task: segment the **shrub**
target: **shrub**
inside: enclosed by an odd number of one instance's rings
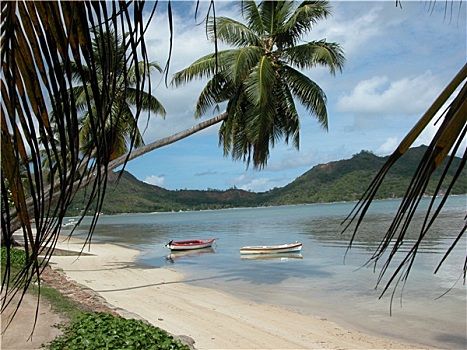
[[[190,348],[183,344],[164,331],[138,320],[122,318],[103,313],[84,313],[71,324],[64,328],[64,335],[54,339],[51,343],[47,344],[47,348],[53,350],[70,350],[121,349],[174,350],[187,350]]]

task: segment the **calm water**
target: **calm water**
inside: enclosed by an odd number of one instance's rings
[[[455,236],[463,226],[467,205],[467,196],[460,196],[451,198],[420,250],[407,283],[389,291],[379,299],[388,275],[376,290],[375,287],[382,262],[375,267],[361,268],[371,256],[398,206],[399,201],[379,201],[374,203],[351,250],[347,251],[350,233],[342,234],[341,222],[355,205],[347,203],[191,212],[101,216],[92,242],[110,242],[133,247],[141,251],[138,263],[150,267],[169,267],[185,274],[187,282],[195,285],[219,289],[245,299],[276,304],[308,314],[337,321],[346,326],[372,333],[444,348],[466,348],[466,288],[461,277],[467,247],[465,236],[437,274],[432,273]],[[280,244],[295,241],[303,242],[301,258],[283,257],[274,259],[248,260],[240,259],[239,248],[246,245]],[[170,239],[207,238],[219,237],[215,248],[186,254],[170,254],[164,246]],[[416,217],[411,231],[415,234],[423,218],[422,214]],[[88,226],[84,224],[75,232],[76,236],[83,235]]]

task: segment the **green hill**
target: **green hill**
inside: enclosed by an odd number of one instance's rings
[[[367,151],[363,151],[349,159],[318,165],[313,168],[283,188],[273,190],[272,198],[268,203],[272,205],[316,203],[346,201],[357,201],[363,194],[388,157],[379,157]],[[388,173],[377,194],[375,199],[398,198],[403,196],[419,163],[425,152],[427,146],[421,146],[409,150],[393,167]],[[445,165],[444,163],[434,174],[426,190],[426,195],[433,195]],[[467,192],[467,177],[463,176],[464,181],[458,181],[454,189],[453,194],[463,194]],[[441,194],[445,193],[447,186],[454,176],[454,171],[450,170],[441,189]],[[456,169],[461,160],[460,158],[455,158],[453,165]]]
[[[375,175],[383,165],[388,157],[379,157],[367,151],[363,151],[348,159],[317,165],[291,183],[281,188],[277,188],[264,193],[257,193],[236,189],[230,189],[225,191],[215,190],[183,190],[171,191],[139,181],[128,172],[124,172],[118,182],[116,173],[109,178],[106,196],[102,211],[107,214],[164,211],[195,210],[278,205],[301,204],[346,201],[354,201],[360,199]],[[377,199],[402,197],[420,160],[425,152],[426,146],[421,146],[409,150],[396,164],[388,174],[377,194]],[[69,214],[74,215],[78,214],[84,206],[84,191],[80,191]],[[435,172],[425,194],[430,196],[434,191],[444,166]],[[467,193],[467,176],[462,176],[463,181],[458,181],[453,191],[454,195]],[[446,185],[441,189],[441,193],[446,192],[447,185],[454,174],[452,170],[447,177]],[[461,158],[454,158],[454,169],[460,162]]]

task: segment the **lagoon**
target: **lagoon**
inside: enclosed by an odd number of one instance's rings
[[[228,292],[244,299],[283,306],[307,314],[336,321],[348,327],[370,333],[442,348],[466,348],[466,289],[461,276],[466,249],[466,237],[462,240],[437,274],[433,272],[453,238],[463,228],[467,196],[457,196],[449,199],[448,204],[431,230],[426,242],[422,247],[403,290],[400,284],[391,303],[392,288],[380,299],[384,283],[375,289],[381,262],[374,269],[362,267],[371,256],[400,202],[396,200],[375,201],[352,248],[347,251],[351,231],[342,235],[341,223],[356,203],[343,203],[171,213],[131,214],[100,217],[92,242],[110,242],[136,248],[141,252],[137,263],[149,267],[168,267],[185,274],[184,282]],[[285,258],[266,260],[245,260],[240,258],[239,249],[245,245],[277,244],[295,241],[303,242],[302,259]],[[218,237],[218,243],[212,251],[200,252],[183,256],[171,256],[164,246],[170,239],[205,238]],[[79,237],[85,234],[88,227],[85,220],[73,235]],[[413,222],[418,225],[424,217],[420,213]],[[429,205],[428,199],[423,199],[423,206]],[[413,235],[418,231],[414,226]]]

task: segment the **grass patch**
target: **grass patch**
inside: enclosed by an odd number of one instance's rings
[[[50,304],[53,311],[62,315],[66,317],[69,321],[73,322],[80,317],[83,312],[81,305],[55,289],[47,286],[41,285],[40,290],[40,296],[46,300]],[[39,293],[39,288],[34,284],[28,291],[35,294]]]

